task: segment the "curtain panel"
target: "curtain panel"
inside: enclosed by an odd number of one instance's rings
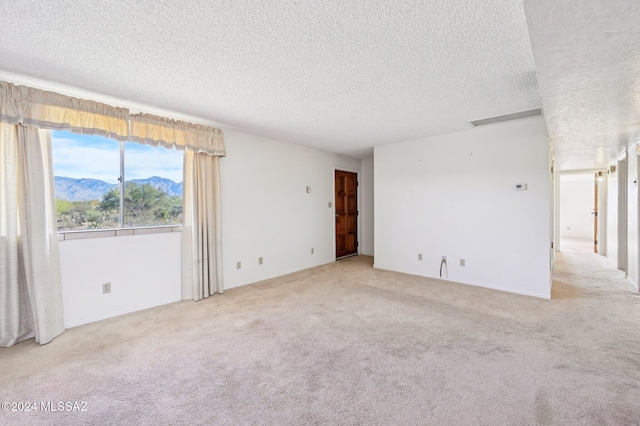
[[[126,140],[128,136],[128,121],[129,113],[128,109],[114,107],[100,103],[66,96],[55,93],[22,86],[17,86],[11,83],[0,81],[0,121],[10,124],[17,124],[44,129],[70,130],[79,133],[105,136],[117,140]]]
[[[130,115],[129,140],[149,145],[171,147],[185,151],[183,174],[183,213],[182,236],[182,290],[183,300],[201,300],[214,294],[224,292],[222,268],[222,255],[219,157],[225,156],[224,136],[220,129],[183,122],[147,114],[134,114]]]
[[[59,261],[57,228],[53,187],[53,176],[51,168],[50,132],[30,127],[0,123],[0,347],[7,347],[26,339],[34,337],[41,344],[46,344],[64,331],[61,280]]]
[[[223,293],[221,221],[219,163],[219,157],[187,150],[185,153],[184,168],[183,200],[182,251],[182,278],[183,300],[192,299],[196,301],[207,298],[215,293]]]

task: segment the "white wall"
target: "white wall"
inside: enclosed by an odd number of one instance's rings
[[[361,176],[360,180],[361,196],[361,211],[362,231],[361,254],[374,256],[374,164],[373,157],[361,159]]]
[[[594,178],[593,174],[570,174],[560,176],[560,237],[565,238],[578,238],[593,239],[593,217],[592,213],[594,205]]]
[[[374,148],[375,236],[375,267],[438,278],[441,255],[448,257],[448,280],[546,298],[550,298],[550,176],[548,135],[543,117],[489,126],[450,134],[379,146]],[[528,191],[514,191],[515,183],[528,183]],[[459,267],[460,258],[465,258],[466,267]],[[418,260],[418,253],[423,253],[423,261]]]
[[[619,268],[625,270],[627,277],[636,289],[640,291],[640,252],[639,248],[640,238],[638,223],[640,219],[639,203],[640,193],[637,180],[640,175],[640,163],[636,149],[637,142],[631,138],[628,142],[625,158],[618,161],[611,157],[611,165],[616,165],[616,172],[608,174],[607,201],[607,257]],[[624,204],[623,194],[626,198],[626,209],[621,211],[619,206]],[[626,224],[626,257],[625,254],[625,244],[623,240],[625,235],[624,224]],[[625,166],[627,170],[625,180],[624,175]],[[622,219],[626,210],[626,220]],[[626,193],[623,189],[626,181]]]
[[[181,232],[158,234],[60,241],[60,248],[64,319],[67,328],[99,320],[181,300],[180,273],[180,246]],[[111,282],[112,290],[110,294],[102,294],[102,283]]]
[[[607,236],[606,243],[606,257],[609,258],[616,267],[618,266],[618,213],[618,173],[616,172],[608,175],[607,186],[607,192],[606,207],[607,211],[606,222],[606,232]]]
[[[638,203],[638,198],[639,194],[637,181],[638,175],[638,156],[635,150],[635,143],[629,148],[628,155],[628,168],[627,187],[628,191],[627,208],[627,257],[628,261],[627,270],[627,275],[637,289],[640,281],[638,276],[639,266],[638,235],[638,222],[639,218]]]
[[[222,212],[224,279],[225,288],[231,288],[334,261],[335,255],[334,170],[337,169],[360,172],[360,160],[284,142],[225,129],[227,156],[221,160]],[[258,264],[258,257],[264,257],[263,265]],[[237,261],[242,262],[242,269],[236,269]],[[311,186],[311,193],[306,193],[306,186]]]
[[[336,168],[360,173],[360,160],[231,130],[225,130],[227,157],[221,159],[222,223],[224,284],[227,289],[335,261],[334,172]],[[60,241],[65,324],[69,327],[177,301],[181,298],[180,233],[161,234]],[[101,285],[106,282],[112,282],[112,294],[103,295]],[[258,257],[263,257],[264,265],[258,265]],[[242,264],[241,270],[235,269],[238,261]],[[306,192],[306,186],[311,186],[311,193]]]

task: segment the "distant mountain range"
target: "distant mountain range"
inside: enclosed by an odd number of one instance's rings
[[[58,176],[54,176],[55,198],[70,201],[79,201],[100,200],[104,194],[113,188],[118,186],[118,184],[112,184],[99,180],[86,178],[76,179]],[[164,190],[169,196],[182,195],[183,189],[183,182],[177,183],[169,179],[154,176],[146,179],[137,179],[125,181],[126,183],[133,182],[141,185],[148,184],[158,189]]]

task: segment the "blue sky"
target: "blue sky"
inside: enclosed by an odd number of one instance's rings
[[[89,178],[101,180],[110,183],[116,183],[119,175],[119,155],[120,143],[114,140],[98,136],[77,134],[64,131],[52,131],[52,151],[54,175],[75,178]],[[183,182],[183,152],[175,150],[127,142],[125,146],[125,180],[148,178],[152,176],[158,176],[170,179],[176,182]]]

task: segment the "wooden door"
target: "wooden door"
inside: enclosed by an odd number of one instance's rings
[[[594,234],[593,232],[594,238],[594,253],[598,253],[598,182],[598,173],[596,173],[594,180],[594,203],[593,214]]]
[[[357,254],[358,249],[357,232],[357,218],[358,214],[357,205],[357,173],[335,170],[335,216],[336,224],[335,228],[336,238],[336,258]]]

